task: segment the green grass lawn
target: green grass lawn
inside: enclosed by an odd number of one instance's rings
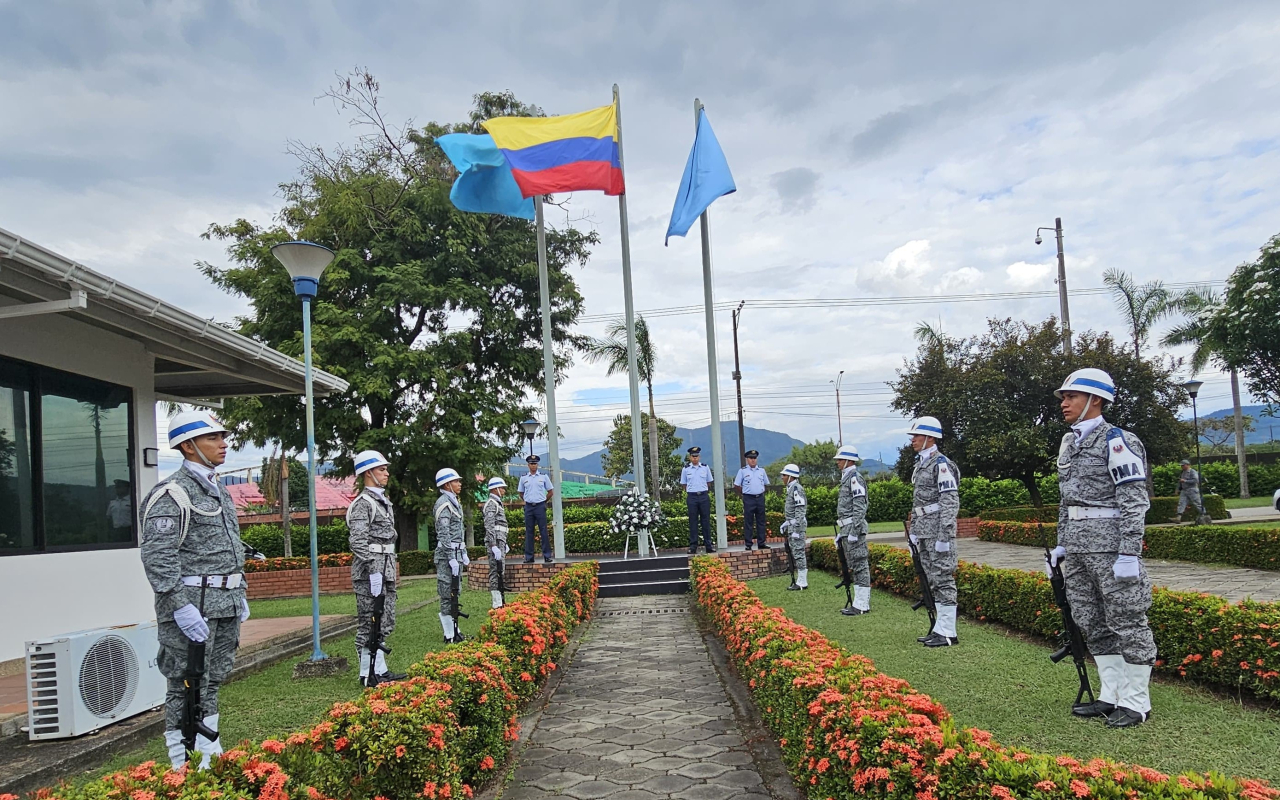
[[[1224,504],[1227,509],[1260,507],[1269,507],[1273,505],[1271,494],[1259,495],[1247,499],[1235,498],[1224,499]]]
[[[225,747],[245,739],[255,740],[282,735],[309,727],[318,722],[334,703],[358,697],[362,690],[356,679],[358,662],[353,635],[323,643],[326,654],[345,656],[351,664],[347,671],[329,678],[295,681],[291,678],[294,664],[310,656],[289,659],[222,687],[220,691],[220,727]],[[437,607],[433,604],[415,612],[398,616],[396,630],[389,640],[393,651],[387,658],[393,671],[403,672],[425,653],[445,648]],[[464,633],[474,637],[486,619],[491,603],[488,591],[463,591],[462,608],[471,618],[461,620]],[[146,747],[116,756],[104,767],[92,771],[93,775],[105,774],[148,759],[163,761],[166,757],[162,738],[157,736]],[[434,592],[435,580],[410,581],[409,586],[426,585]],[[284,600],[264,603],[288,603],[294,601]],[[348,595],[346,600],[353,606],[354,600]],[[345,596],[337,595],[332,598],[339,601]]]
[[[900,520],[868,523],[869,533],[904,532],[903,524]],[[835,526],[808,526],[807,531],[808,538],[833,538],[836,534]]]
[[[1251,710],[1192,687],[1156,682],[1151,687],[1154,715],[1144,726],[1124,731],[1107,730],[1101,720],[1078,720],[1068,713],[1077,689],[1076,673],[1069,659],[1055,666],[1048,661],[1049,648],[1008,635],[995,627],[958,620],[959,647],[927,649],[913,641],[929,626],[925,611],[912,612],[907,601],[877,590],[872,593],[873,614],[850,618],[838,614],[845,603],[844,591],[833,588],[836,578],[814,570],[808,592],[787,592],[788,577],[754,580],[750,584],[766,604],[781,607],[796,621],[821,631],[851,651],[870,657],[884,674],[904,679],[943,704],[961,726],[990,730],[1002,744],[1051,753],[1068,753],[1080,759],[1102,757],[1140,764],[1167,772],[1216,770],[1231,775],[1264,778],[1280,784],[1280,712]],[[1095,692],[1098,687],[1096,672],[1089,668]]]
[[[267,599],[250,601],[251,616],[259,618],[273,618],[311,615],[311,599],[309,595],[304,597],[276,599]],[[397,592],[397,604],[406,605],[434,597],[436,590],[435,575],[421,577],[402,578]],[[355,602],[354,593],[342,594],[320,595],[320,614],[325,615],[344,614],[355,615]]]

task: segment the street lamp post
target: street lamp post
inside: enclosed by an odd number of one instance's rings
[[[524,435],[527,439],[529,444],[529,455],[533,456],[533,443],[537,433],[540,424],[535,418],[531,418],[519,424],[522,430]]]
[[[1063,238],[1062,218],[1055,218],[1054,230],[1056,235],[1058,268],[1058,276],[1057,280],[1059,292],[1063,355],[1070,356],[1072,351],[1071,338],[1071,331],[1068,305]],[[1043,242],[1039,231],[1052,229],[1045,227],[1039,227],[1036,232],[1035,242],[1038,246]]]
[[[736,384],[737,400],[737,425],[739,440],[740,467],[744,467],[746,446],[744,436],[744,427],[742,401],[741,372],[739,360],[738,331],[740,315],[746,301],[740,301],[739,305],[732,313],[734,352],[734,367],[733,378]]]
[[[838,446],[843,447],[842,420],[840,393],[840,387],[844,370],[840,370],[837,379],[830,381],[835,387],[837,407],[837,413],[839,441]]]
[[[308,485],[309,529],[312,600],[312,650],[311,662],[325,661],[326,657],[320,646],[317,525],[315,492],[316,472],[311,331],[311,302],[317,294],[319,280],[324,270],[334,259],[333,251],[323,246],[305,241],[294,241],[275,245],[271,253],[283,264],[293,280],[295,294],[302,299],[305,378],[305,412],[309,476]]]
[[[1201,473],[1200,453],[1198,421],[1198,414],[1196,400],[1199,391],[1204,382],[1193,380],[1188,380],[1181,385],[1187,390],[1193,402],[1193,436],[1195,441],[1196,457],[1196,469],[1198,474]]]

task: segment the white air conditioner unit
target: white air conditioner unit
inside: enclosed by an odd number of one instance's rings
[[[26,644],[28,703],[28,730],[30,740],[58,739],[83,735],[162,705],[166,696],[167,683],[157,667],[158,642],[156,621],[78,632]]]

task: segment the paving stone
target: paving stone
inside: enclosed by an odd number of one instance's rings
[[[560,792],[576,784],[591,780],[592,776],[584,775],[570,771],[556,771],[547,774],[535,780],[527,781],[528,784],[543,790]]]
[[[673,771],[676,773],[690,778],[701,779],[714,778],[732,770],[733,767],[708,761],[700,761]]]
[[[566,794],[579,800],[597,800],[608,797],[626,789],[610,781],[595,780],[577,784],[564,792]]]
[[[752,769],[736,769],[710,780],[709,782],[738,789],[760,786],[762,781],[759,775]]]

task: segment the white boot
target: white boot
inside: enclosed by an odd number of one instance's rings
[[[362,685],[367,685],[370,673],[371,661],[370,653],[367,649],[359,648],[359,677]]]
[[[385,675],[389,672],[385,659],[385,655],[383,651],[379,650],[376,653],[374,661],[374,675],[380,676]]]
[[[870,610],[869,600],[871,587],[867,586],[854,586],[854,591],[853,608],[866,612]]]
[[[1099,702],[1106,703],[1114,706],[1120,704],[1121,697],[1127,683],[1125,669],[1125,664],[1121,655],[1098,655],[1094,657],[1098,672],[1100,687],[1097,697]]]
[[[937,623],[934,629],[934,633],[953,639],[957,639],[956,622],[957,606],[953,605],[937,605]]]
[[[1149,693],[1149,683],[1152,667],[1145,665],[1136,665],[1125,662],[1123,668],[1126,678],[1124,690],[1120,697],[1118,705],[1140,713],[1145,717],[1149,715],[1151,708],[1151,703]]]
[[[452,617],[447,614],[439,614],[442,626],[444,637],[446,641],[451,641],[454,637],[454,626]]]
[[[212,741],[197,733],[195,750],[202,756],[198,769],[205,770],[209,768],[212,759],[222,754],[221,737]],[[218,725],[219,715],[211,715],[203,719],[204,726],[214,731],[218,731]]]
[[[164,736],[166,745],[172,768],[176,770],[181,768],[186,762],[186,749],[184,745],[181,731],[166,731]]]
[[[492,608],[496,609],[503,607],[502,593],[497,590],[491,590]]]
[[[797,585],[803,589],[808,588],[807,575],[808,569],[797,569]]]

